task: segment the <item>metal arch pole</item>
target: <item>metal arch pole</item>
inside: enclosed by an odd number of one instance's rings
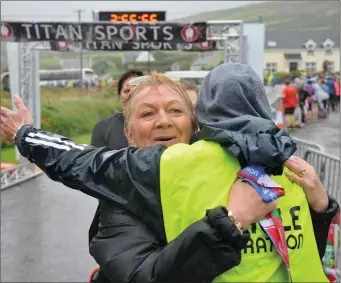
[[[40,110],[40,98],[39,55],[38,51],[33,50],[33,47],[37,44],[27,43],[8,43],[7,53],[11,82],[11,90],[12,108],[15,109],[15,106],[13,102],[13,97],[15,94],[19,95],[32,113],[34,126],[40,129],[40,119],[41,115]],[[16,148],[16,159],[20,161],[20,163],[27,163],[28,161],[20,155]]]
[[[17,94],[20,96],[24,103],[30,111],[32,111],[31,106],[32,105],[29,100],[25,95],[26,89],[29,89],[30,86],[24,83],[30,75],[30,70],[27,71],[29,72],[24,72],[26,71],[25,60],[27,61],[27,56],[29,43],[19,43],[19,77],[20,87],[19,85],[20,92]],[[18,159],[20,164],[27,164],[28,160],[22,156],[20,154],[16,146],[16,151],[17,161]],[[31,170],[31,166],[29,166],[29,170]]]
[[[20,64],[22,64],[20,68],[20,72],[22,76],[21,79],[21,96],[23,100],[27,106],[27,108],[31,111],[33,120],[33,125],[36,126],[35,121],[37,114],[36,115],[35,95],[36,87],[35,74],[38,72],[39,75],[39,67],[37,68],[35,61],[35,55],[32,49],[37,43],[25,43],[21,51]],[[35,164],[28,164],[27,169],[31,172],[30,174],[35,175]],[[27,159],[21,156],[20,157],[20,163],[25,164],[29,163]],[[38,79],[38,86],[39,84],[39,77]],[[40,92],[37,94],[40,95]]]
[[[40,74],[39,69],[40,71],[39,54],[39,50],[35,50],[33,49],[31,50],[32,54],[32,72],[31,77],[32,83],[33,97],[32,95],[33,101],[32,106],[33,121],[34,127],[39,128],[37,129],[41,128],[41,105],[40,84]]]
[[[22,43],[7,42],[6,44],[6,48],[8,61],[8,66],[10,81],[10,89],[12,108],[13,110],[17,110],[16,109],[14,102],[14,95],[20,95],[21,91],[21,57],[21,53]],[[20,155],[16,147],[15,148],[16,156],[16,160],[20,160]]]
[[[207,40],[220,40],[224,42],[224,62],[226,63],[230,61],[235,61],[237,60],[232,60],[232,57],[236,59],[236,58],[240,59],[238,61],[241,62],[244,56],[241,53],[243,49],[243,39],[240,38],[244,35],[242,24],[244,22],[240,20],[231,21],[225,20],[213,20],[205,22],[208,24],[207,30],[208,34]],[[235,38],[236,42],[236,46],[232,48],[229,47],[229,42],[228,42],[230,38]],[[236,33],[231,34],[230,29],[232,28]]]
[[[8,62],[8,66],[10,81],[10,91],[11,95],[12,109],[15,109],[14,100],[14,94],[20,94],[20,85],[21,80],[20,73],[20,62],[20,53],[21,43],[8,42],[6,43],[6,47]]]

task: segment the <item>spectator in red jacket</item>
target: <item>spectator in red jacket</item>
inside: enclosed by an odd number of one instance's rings
[[[282,91],[282,95],[284,111],[285,123],[289,130],[293,130],[293,128],[297,126],[297,123],[294,114],[295,110],[298,105],[297,90],[295,87],[291,86],[290,81],[285,81],[285,86]]]

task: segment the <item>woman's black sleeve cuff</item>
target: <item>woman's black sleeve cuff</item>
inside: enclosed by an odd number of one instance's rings
[[[228,212],[226,208],[222,206],[215,208],[216,209],[207,210],[206,215],[210,226],[216,229],[222,238],[226,241],[231,243],[239,249],[243,249],[250,238],[250,235],[248,231],[241,233],[230,218],[228,216]]]

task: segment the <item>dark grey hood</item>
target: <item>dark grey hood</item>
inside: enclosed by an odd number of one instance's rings
[[[258,76],[252,68],[246,65],[233,63],[229,63],[220,65],[214,69],[205,77],[200,90],[196,107],[196,115],[201,129],[197,136],[201,139],[214,141],[219,143],[233,153],[238,159],[242,167],[249,165],[261,165],[265,167],[268,173],[277,175],[283,173],[283,163],[296,151],[296,145],[286,132],[277,127],[271,118],[271,110],[263,84]]]

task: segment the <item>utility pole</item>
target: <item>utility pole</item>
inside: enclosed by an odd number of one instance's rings
[[[80,47],[80,51],[79,55],[80,57],[80,78],[81,86],[79,87],[83,88],[83,54],[82,47],[83,45],[81,41]],[[78,13],[78,22],[81,23],[81,16],[84,11],[85,13],[85,10],[79,9],[75,10],[74,12]]]

